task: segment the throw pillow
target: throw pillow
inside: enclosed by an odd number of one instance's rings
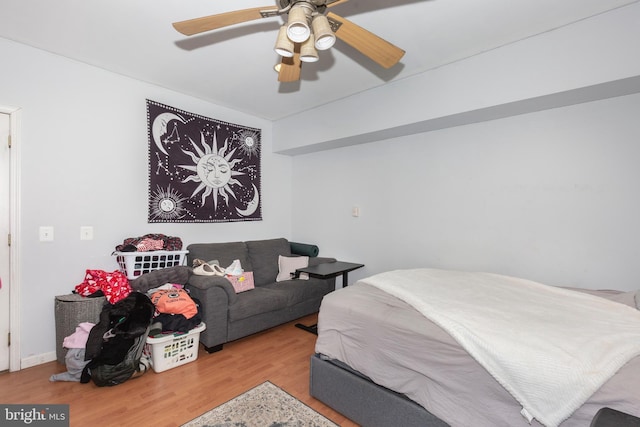
[[[239,275],[227,275],[225,276],[231,283],[236,293],[247,291],[255,288],[254,281],[253,272],[244,272]]]
[[[278,282],[292,279],[292,275],[296,269],[307,267],[309,262],[309,256],[287,257],[280,255],[278,260],[279,270],[276,280]],[[309,276],[305,273],[301,273],[299,278],[303,280],[308,280]]]

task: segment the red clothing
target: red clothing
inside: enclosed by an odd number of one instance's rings
[[[132,291],[126,275],[119,271],[115,271],[110,273],[102,270],[86,270],[85,279],[83,282],[75,287],[76,292],[80,295],[87,297],[101,290],[109,303],[113,304],[127,297]]]

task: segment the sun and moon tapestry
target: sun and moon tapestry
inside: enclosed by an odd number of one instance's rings
[[[261,134],[260,130],[197,115],[152,101],[147,99],[147,115],[149,158],[148,223],[189,223],[251,221],[262,220],[260,156],[261,152]]]

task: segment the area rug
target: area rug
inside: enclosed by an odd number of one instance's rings
[[[339,427],[337,425],[278,387],[267,381],[223,404],[207,412],[182,426],[183,427]]]

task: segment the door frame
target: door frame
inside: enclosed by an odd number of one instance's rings
[[[10,206],[9,218],[11,238],[9,272],[10,311],[9,326],[11,337],[11,344],[9,348],[9,371],[17,371],[21,369],[20,356],[21,341],[20,336],[21,326],[20,322],[21,308],[21,264],[19,256],[20,252],[20,222],[21,218],[20,211],[20,176],[18,170],[21,143],[21,109],[17,107],[5,106],[0,105],[0,112],[10,115],[10,133],[11,139],[10,162],[10,186],[9,190]]]

